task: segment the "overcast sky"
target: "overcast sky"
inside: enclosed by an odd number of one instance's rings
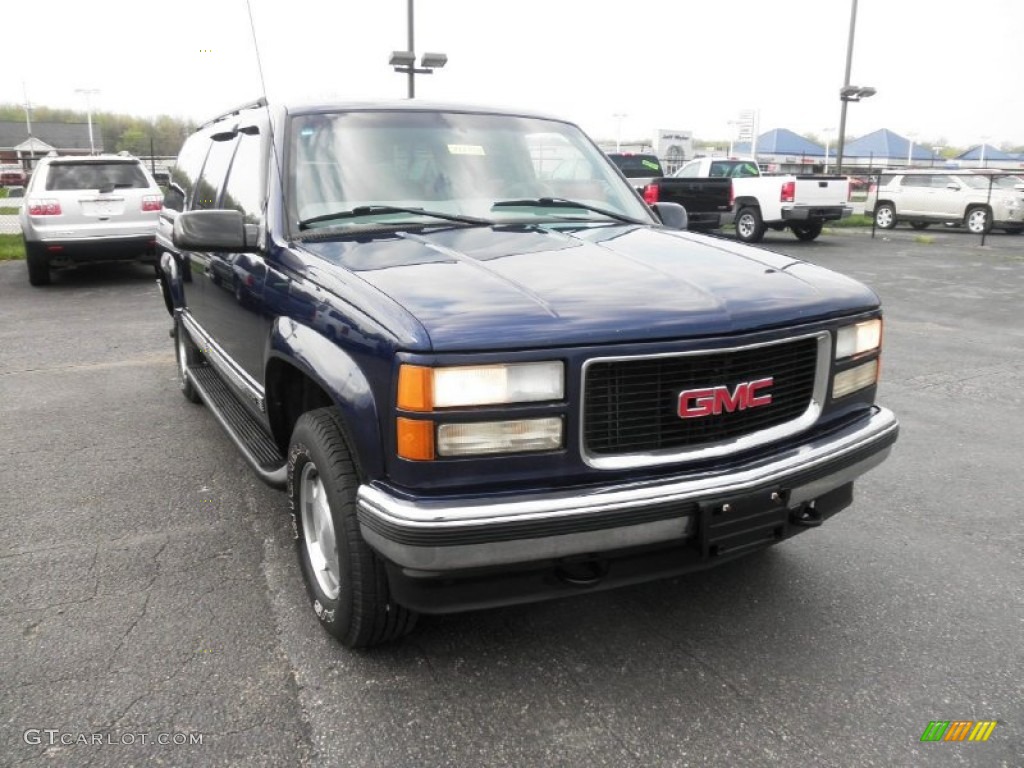
[[[514,0],[415,0],[416,51],[447,52],[450,61],[443,71],[417,79],[417,97],[438,101],[506,105],[546,111],[576,120],[595,138],[615,138],[620,113],[623,139],[652,138],[657,128],[693,130],[697,138],[728,139],[741,109],[759,109],[761,132],[777,127],[818,134],[837,130],[851,5],[849,0],[735,0],[725,4],[684,0]],[[121,0],[50,0],[31,26],[4,35],[0,103],[23,102],[22,81],[33,104],[84,109],[85,99],[75,88],[96,88],[95,109],[149,116],[163,113],[203,120],[261,93],[245,0],[172,0],[158,3]],[[848,135],[861,135],[883,127],[920,139],[964,147],[982,142],[1024,144],[1024,59],[1024,1],[980,0],[954,6],[922,0],[860,0],[851,83],[876,87],[878,95],[849,107]],[[389,52],[406,48],[406,0],[250,0],[270,99],[403,98],[407,80],[387,67]]]

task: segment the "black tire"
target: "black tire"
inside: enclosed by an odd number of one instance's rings
[[[736,235],[739,240],[746,243],[755,243],[760,242],[763,238],[766,228],[758,208],[753,206],[742,208],[737,215],[735,221],[735,225]]]
[[[891,203],[885,202],[877,205],[874,212],[875,225],[880,229],[893,229],[896,225],[897,221],[895,209]]]
[[[818,222],[802,225],[792,225],[791,228],[794,235],[801,241],[807,242],[815,240],[821,234],[823,227],[822,223]]]
[[[30,285],[39,287],[49,285],[51,280],[48,258],[40,245],[36,243],[31,243],[25,242],[26,256],[26,261]]]
[[[964,225],[972,234],[984,234],[990,232],[992,227],[991,218],[991,214],[988,208],[980,206],[975,206],[967,210],[965,214]]]
[[[391,601],[385,567],[361,537],[356,514],[355,496],[359,483],[358,472],[345,439],[342,427],[333,408],[322,408],[302,414],[295,425],[288,453],[288,494],[296,533],[300,565],[315,615],[324,629],[347,647],[367,647],[397,639],[413,629],[417,614]],[[326,500],[326,509],[315,502],[317,498]]]
[[[918,230],[922,230],[926,229],[930,226],[930,222],[911,222],[910,225],[913,229]]]
[[[175,350],[180,389],[184,397],[191,402],[198,404],[202,402],[200,396],[188,378],[185,373],[185,367],[203,362],[203,357],[185,329],[181,320],[177,319],[175,323]]]

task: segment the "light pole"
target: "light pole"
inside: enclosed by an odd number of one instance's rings
[[[827,174],[829,169],[829,158],[830,140],[830,136],[834,129],[827,127],[822,129],[822,132],[825,137],[825,148],[824,173]]]
[[[415,99],[415,82],[414,78],[416,74],[432,74],[434,70],[444,67],[447,62],[447,55],[443,53],[424,53],[421,58],[419,67],[415,67],[414,22],[413,0],[407,0],[407,49],[403,51],[396,51],[392,52],[389,62],[396,72],[408,74],[408,99]]]
[[[907,134],[909,142],[907,162],[907,167],[912,167],[913,157],[914,140],[918,134],[915,132],[911,132]]]
[[[991,137],[986,135],[981,137],[982,141],[980,149],[980,163],[982,168],[986,168],[985,162],[986,146],[987,142]]]
[[[611,116],[616,119],[617,128],[616,131],[616,151],[618,154],[621,150],[622,121],[629,116],[624,113],[615,113]]]
[[[850,84],[853,48],[856,28],[857,0],[851,0],[851,11],[845,71],[844,84],[840,90],[841,108],[839,131],[837,146],[837,171],[841,176],[842,172],[847,112],[847,106],[850,101],[856,101],[874,95],[877,91],[872,87],[864,87],[854,86]]]
[[[90,147],[90,156],[95,154],[93,130],[91,115],[92,111],[91,97],[95,94],[100,93],[99,89],[92,88],[86,89],[80,88],[75,90],[76,93],[84,94],[86,98],[87,114],[88,128]]]

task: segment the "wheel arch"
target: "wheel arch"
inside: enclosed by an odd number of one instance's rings
[[[760,204],[758,198],[751,196],[742,196],[736,198],[734,202],[734,209],[737,213],[744,208],[751,207],[756,208],[760,211]]]
[[[322,407],[336,407],[352,455],[364,478],[383,475],[383,437],[380,431],[378,409],[370,383],[356,360],[345,351],[316,331],[286,318],[279,318],[275,323],[269,342],[269,350],[265,374],[265,399],[268,421],[272,435],[282,454],[286,454],[294,425],[303,413]]]
[[[172,316],[185,307],[184,291],[183,287],[184,273],[180,266],[179,261],[171,252],[163,251],[159,261],[158,273],[162,296],[167,310]]]

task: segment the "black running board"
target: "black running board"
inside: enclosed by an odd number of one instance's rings
[[[287,479],[287,463],[269,433],[243,406],[212,367],[206,363],[187,367],[187,376],[203,400],[253,469],[264,482],[275,487],[284,487]]]

